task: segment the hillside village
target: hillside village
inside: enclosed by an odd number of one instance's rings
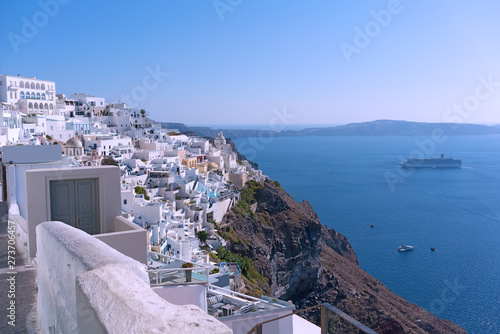
[[[245,333],[258,322],[291,313],[295,307],[290,303],[263,296],[259,298],[244,295],[245,286],[238,261],[226,262],[217,258],[218,251],[227,243],[217,232],[217,225],[240,198],[240,191],[249,180],[263,181],[267,178],[247,161],[240,161],[221,131],[214,140],[183,134],[177,130],[165,128],[150,118],[144,109],[131,108],[122,102],[110,103],[104,98],[81,93],[68,95],[56,93],[56,82],[30,77],[0,75],[0,144],[2,148],[2,199],[8,206],[8,221],[15,226],[17,247],[29,264],[37,264],[39,326],[46,328],[56,322],[68,323],[69,328],[75,328],[80,313],[75,313],[73,319],[60,319],[46,306],[53,297],[42,292],[62,282],[42,279],[43,272],[60,271],[49,261],[45,269],[43,258],[54,252],[41,237],[46,225],[56,224],[55,230],[47,234],[70,233],[75,229],[84,231],[113,249],[141,263],[147,269],[149,285],[155,293],[168,302],[178,305],[195,304],[211,317],[215,316],[237,333]],[[294,316],[271,325],[288,333],[293,326],[318,328],[305,320]],[[61,221],[62,225],[46,221]]]
[[[2,75],[0,79],[2,115],[0,142],[2,146],[39,145],[61,145],[62,153],[67,166],[73,167],[115,165],[120,168],[121,188],[121,214],[131,222],[147,230],[149,234],[148,250],[189,261],[208,263],[208,253],[200,249],[199,235],[205,235],[203,239],[211,250],[225,243],[215,232],[215,225],[221,221],[225,213],[237,203],[239,191],[248,180],[262,181],[265,176],[258,170],[253,169],[247,161],[239,161],[221,131],[212,143],[205,138],[181,134],[175,129],[165,129],[148,117],[146,111],[127,107],[126,103],[107,103],[104,98],[81,93],[72,95],[68,98],[63,94],[56,94],[55,82],[17,76]]]

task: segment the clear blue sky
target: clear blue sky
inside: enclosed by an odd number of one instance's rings
[[[481,99],[478,105],[473,104],[480,77],[500,81],[500,2],[492,0],[460,1],[401,0],[398,6],[391,5],[392,1],[369,1],[219,0],[219,4],[235,4],[220,17],[212,1],[161,0],[155,1],[61,1],[53,17],[44,14],[38,1],[4,1],[0,6],[0,73],[35,77],[56,81],[57,93],[84,92],[116,101],[134,92],[140,101],[129,99],[147,110],[154,119],[192,124],[269,124],[275,116],[273,110],[286,108],[291,123],[342,123],[383,119],[399,119],[434,122],[456,120],[473,123],[500,123],[500,84],[485,98],[486,88],[480,87]],[[148,68],[170,73],[157,85],[149,78],[145,88],[143,81],[148,74]],[[387,10],[393,8],[389,24],[374,23],[373,11]],[[455,104],[471,103],[470,111],[458,116],[446,110]],[[357,27],[372,34],[368,45],[355,41]],[[358,48],[348,62],[342,51],[342,42]],[[37,33],[23,31],[26,22],[39,24]],[[57,0],[41,0],[41,3],[52,3]]]

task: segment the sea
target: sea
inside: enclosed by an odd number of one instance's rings
[[[469,333],[500,334],[500,135],[470,136],[441,136],[437,137],[386,136],[374,137],[300,137],[240,138],[234,141],[239,151],[258,164],[260,169],[273,180],[278,180],[286,191],[297,201],[308,200],[323,223],[347,236],[358,257],[361,267],[397,294],[442,318],[448,319],[460,325]],[[408,170],[399,168],[398,163],[414,156],[438,157],[441,153],[463,160],[463,167],[454,169],[428,169]],[[414,250],[402,253],[395,250],[402,244],[414,246]]]

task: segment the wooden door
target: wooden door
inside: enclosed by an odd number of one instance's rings
[[[75,180],[62,180],[50,181],[51,213],[51,220],[56,221],[61,221],[86,232],[90,234],[96,234],[100,233],[99,205],[98,192],[98,179],[77,179]]]

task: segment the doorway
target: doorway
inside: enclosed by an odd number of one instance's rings
[[[91,234],[91,235],[100,233],[98,182],[97,178],[89,179],[59,180],[50,181],[50,205],[51,209],[50,213],[52,221],[60,221]]]

